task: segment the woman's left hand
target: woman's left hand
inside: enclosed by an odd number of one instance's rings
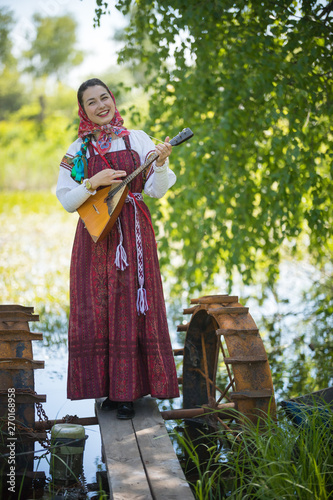
[[[155,163],[158,167],[163,165],[168,157],[170,156],[172,150],[172,146],[169,142],[169,137],[167,136],[164,143],[158,144],[155,149],[156,153],[159,154],[159,158],[157,159]]]

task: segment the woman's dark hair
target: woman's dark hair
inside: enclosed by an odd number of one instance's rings
[[[85,90],[90,87],[96,86],[96,85],[104,87],[108,92],[109,94],[110,92],[108,88],[104,82],[97,78],[92,78],[82,83],[79,88],[77,93],[77,97],[80,104],[83,109],[84,109],[82,97]]]

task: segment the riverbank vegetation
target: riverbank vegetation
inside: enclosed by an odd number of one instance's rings
[[[333,458],[332,445],[333,415],[330,407],[324,403],[315,404],[310,410],[303,406],[299,411],[303,421],[300,426],[293,425],[280,408],[277,418],[265,417],[261,423],[264,427],[254,427],[249,421],[237,431],[209,432],[203,427],[196,428],[196,438],[193,431],[194,421],[183,429],[174,433],[183,451],[183,462],[187,477],[191,478],[196,500],[215,500],[228,498],[233,500],[258,499],[272,500],[292,498],[307,500],[327,500],[333,497]],[[243,423],[245,417],[239,415]]]

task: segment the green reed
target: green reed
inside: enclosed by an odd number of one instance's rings
[[[324,500],[333,498],[333,411],[326,405],[316,407],[312,414],[306,413],[305,424],[300,428],[293,425],[280,409],[276,420],[268,416],[261,420],[261,426],[255,426],[247,421],[240,427],[230,432],[223,430],[209,434],[203,430],[200,441],[190,441],[188,437],[174,432],[187,458],[185,472],[191,483],[196,500],[208,500],[228,498],[235,500],[254,499],[276,500],[281,499]],[[206,458],[202,460],[202,450],[204,446]],[[240,416],[244,421],[244,416]]]

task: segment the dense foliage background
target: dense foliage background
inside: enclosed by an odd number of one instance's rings
[[[175,133],[183,126],[191,126],[196,135],[192,146],[177,151],[175,161],[179,179],[170,199],[164,244],[165,253],[172,245],[179,255],[179,241],[182,259],[177,270],[190,286],[198,287],[198,282],[212,283],[216,272],[223,266],[231,280],[235,267],[242,275],[242,279],[249,282],[255,271],[264,267],[270,284],[275,280],[283,244],[287,240],[294,254],[304,241],[315,263],[320,263],[329,257],[332,246],[332,143],[332,90],[332,5],[314,1],[242,1],[186,2],[179,0],[164,2],[145,0],[136,1],[120,0],[116,5],[131,20],[123,36],[125,43],[119,61],[145,67],[146,87],[152,94],[150,100],[150,123],[157,131]]]

